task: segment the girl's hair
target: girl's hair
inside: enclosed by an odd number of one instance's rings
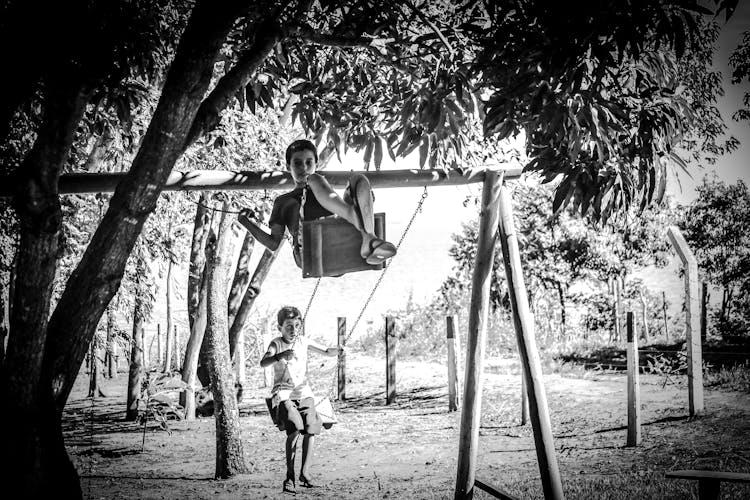
[[[313,152],[316,163],[318,162],[318,157],[317,150],[314,144],[310,141],[306,139],[300,139],[293,142],[287,147],[285,157],[286,155],[286,162],[287,166],[290,163],[292,154],[302,151],[309,151]]]
[[[284,306],[278,311],[277,315],[277,319],[278,325],[282,325],[286,319],[294,319],[299,318],[301,321],[302,316],[298,308],[291,306]]]

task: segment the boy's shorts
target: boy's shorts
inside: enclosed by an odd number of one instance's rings
[[[313,435],[321,433],[322,421],[316,412],[314,399],[309,397],[298,400],[290,400],[282,401],[278,407],[278,411],[279,427],[285,429],[288,435],[298,431],[304,434]]]

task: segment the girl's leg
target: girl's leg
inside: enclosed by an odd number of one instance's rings
[[[309,480],[310,476],[309,474],[312,463],[313,448],[314,442],[314,435],[307,435],[306,433],[303,437],[302,450],[302,462],[300,472],[300,479]]]

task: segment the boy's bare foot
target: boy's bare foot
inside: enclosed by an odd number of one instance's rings
[[[283,491],[289,493],[296,494],[296,487],[293,479],[288,478],[284,480],[283,485]]]

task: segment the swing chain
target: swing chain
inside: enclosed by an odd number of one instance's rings
[[[365,311],[369,305],[374,295],[381,283],[389,267],[385,267],[379,276],[363,307],[349,332],[345,338],[343,343],[347,343],[350,338],[353,334]],[[422,207],[428,195],[427,185],[426,185],[415,210],[405,228],[396,246],[396,250],[398,251],[411,227],[416,218],[417,214],[422,211]]]
[[[379,276],[377,280],[356,319],[353,325],[345,337],[342,344],[346,345],[353,334],[377,290],[384,278],[389,267],[385,267]],[[415,210],[405,228],[396,246],[396,250],[399,249],[417,216],[422,210],[423,205],[428,195],[428,190],[426,185]],[[337,387],[338,375],[338,369],[341,359],[339,354],[336,364],[336,369],[332,378],[332,383],[327,397],[332,400]]]

